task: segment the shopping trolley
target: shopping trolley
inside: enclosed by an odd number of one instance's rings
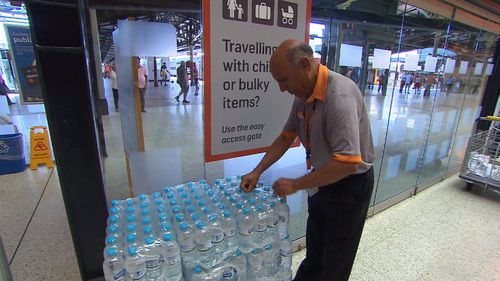
[[[463,163],[460,172],[459,177],[464,179],[467,183],[467,188],[470,190],[474,184],[481,185],[488,189],[500,192],[500,117],[492,116],[478,118],[481,120],[492,121],[490,128],[485,131],[474,132],[469,139]]]

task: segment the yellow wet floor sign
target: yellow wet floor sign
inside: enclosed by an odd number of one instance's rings
[[[34,126],[30,128],[30,150],[31,150],[30,154],[31,156],[30,167],[32,170],[37,169],[39,164],[45,164],[49,168],[53,168],[53,163],[50,148],[48,136],[48,131],[46,126]]]

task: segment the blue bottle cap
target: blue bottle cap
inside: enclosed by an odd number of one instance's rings
[[[198,202],[198,206],[201,208],[206,206],[206,201],[205,200],[201,200],[199,201]]]
[[[185,199],[188,198],[188,193],[184,192],[179,195],[181,195],[181,199]]]
[[[152,194],[152,197],[155,198],[161,198],[161,194],[158,192],[156,192]]]
[[[238,174],[236,177],[238,181],[241,181],[242,177],[242,175]]]
[[[183,200],[183,202],[184,206],[188,206],[192,204],[192,200],[188,199],[187,199]]]
[[[268,244],[264,246],[263,249],[269,251],[273,249],[271,248],[273,248],[271,244]]]
[[[120,204],[120,200],[115,200],[117,199],[113,200],[112,201],[112,207],[118,207]]]
[[[192,220],[195,221],[195,222],[200,220],[200,215],[197,213],[193,213],[191,216]]]
[[[207,181],[204,179],[200,179],[199,182],[199,184],[207,184]]]
[[[106,252],[106,255],[109,257],[113,257],[117,256],[118,251],[117,250],[115,247],[110,247],[112,248],[108,248]]]
[[[188,182],[187,186],[190,187],[188,188],[194,187],[194,182]]]
[[[172,211],[174,214],[178,214],[181,210],[180,206],[174,206],[172,209]]]
[[[106,239],[106,244],[108,245],[112,245],[116,244],[117,240],[116,237],[112,236],[108,236]]]
[[[244,208],[243,211],[244,216],[245,215],[249,215],[251,211],[249,208]]]
[[[231,216],[231,212],[228,210],[224,210],[223,212],[223,216],[226,217],[226,218]]]
[[[127,230],[128,232],[132,232],[136,230],[136,225],[135,223],[131,223],[127,225]]]
[[[168,192],[167,194],[167,198],[170,199],[174,198],[174,193],[172,192]]]
[[[208,215],[212,211],[210,207],[204,207],[202,210],[205,215]]]
[[[166,207],[163,205],[161,205],[157,207],[158,214],[159,213],[166,213],[167,211]]]
[[[280,203],[286,204],[286,202],[285,198],[280,198]]]
[[[208,217],[209,221],[213,222],[217,220],[217,215],[215,214],[210,214]]]
[[[241,209],[244,205],[245,204],[241,201],[239,201],[236,203],[236,207],[239,209]]]
[[[127,252],[128,252],[129,255],[136,255],[137,253],[137,248],[133,247],[129,247]]]
[[[165,231],[169,231],[171,229],[171,225],[168,223],[166,222],[161,224],[161,229]]]
[[[151,224],[151,218],[148,216],[144,217],[143,217],[142,221],[144,225],[148,225]]]
[[[147,208],[149,207],[149,203],[146,201],[141,201],[140,204],[140,208],[143,209]]]
[[[172,187],[166,187],[163,189],[164,193],[167,193],[172,192]]]
[[[227,184],[221,183],[219,186],[219,190],[222,191],[225,189],[226,185]]]
[[[264,186],[264,182],[262,181],[258,181],[257,186],[260,187]]]
[[[150,212],[149,209],[145,208],[147,209],[141,209],[141,215],[144,216],[148,216]]]
[[[141,201],[145,201],[147,199],[147,195],[144,194],[140,194],[139,197],[140,202]]]
[[[256,189],[255,189],[251,192],[255,194],[259,194],[262,192],[260,190]]]
[[[258,211],[263,211],[264,209],[265,208],[261,205],[258,205],[257,208]]]
[[[195,275],[196,274],[200,274],[202,273],[202,269],[200,265],[196,265],[193,270],[194,270]]]
[[[238,185],[239,184],[235,181],[232,181],[231,183],[231,187],[237,187]]]
[[[205,227],[206,224],[202,221],[198,221],[196,224],[196,227],[199,229],[203,229],[201,228]]]
[[[184,192],[184,189],[182,185],[180,187],[179,185],[176,189],[178,193]]]
[[[276,204],[275,202],[270,202],[269,205],[271,208],[275,208]]]
[[[114,215],[118,215],[119,213],[119,211],[117,207],[111,207],[109,211],[110,214]]]
[[[163,200],[160,198],[155,198],[154,201],[155,205],[158,206],[159,206],[163,204]]]
[[[184,232],[184,231],[188,230],[189,226],[187,223],[183,222],[180,224],[180,230]]]
[[[160,213],[158,216],[160,222],[164,222],[168,220],[168,216],[164,213]]]
[[[254,198],[250,198],[248,201],[249,204],[254,205],[256,204],[256,199]]]
[[[184,221],[184,215],[179,213],[180,214],[176,214],[175,217],[176,221],[179,222],[179,223]]]
[[[134,204],[134,200],[131,198],[127,198],[126,201],[127,206],[133,206]]]
[[[220,179],[216,179],[215,181],[215,185],[219,185],[221,182],[221,180]]]
[[[155,240],[152,236],[148,236],[145,240],[145,244],[148,245],[150,245],[154,243],[155,241]]]
[[[205,191],[211,191],[211,187],[209,185],[205,184],[204,183],[203,188]]]
[[[260,196],[260,199],[264,201],[268,199],[268,196],[264,194]]]
[[[134,243],[136,239],[136,234],[130,233],[127,235],[127,242],[132,243]]]
[[[232,195],[229,197],[231,203],[232,202],[236,202],[237,200],[237,196],[236,195]]]
[[[263,189],[264,191],[269,192],[270,192],[271,188],[269,186],[265,186]]]
[[[112,216],[109,216],[108,221],[109,223],[113,224],[117,223],[119,219],[118,216],[114,215],[110,215]]]
[[[224,192],[224,196],[227,197],[231,196],[231,192],[229,190],[225,190]]]
[[[127,216],[127,222],[129,223],[134,222],[136,218],[134,214],[131,214]]]
[[[164,241],[168,242],[173,241],[173,235],[170,233],[165,233],[162,238],[163,238]]]
[[[231,182],[232,181],[232,177],[228,176],[225,178],[226,182]]]
[[[199,200],[203,197],[199,194],[197,194],[193,197],[197,200]]]
[[[210,190],[210,191],[207,192],[207,195],[211,198],[216,194],[214,192]]]
[[[143,232],[144,234],[149,235],[151,234],[153,230],[152,226],[148,225],[149,226],[145,226]]]
[[[239,248],[238,248],[235,253],[236,256],[238,257],[242,256],[242,253]]]
[[[176,199],[171,199],[169,202],[171,206],[174,206],[178,204],[176,203],[178,203]]]
[[[196,211],[196,207],[192,205],[191,205],[186,208],[186,209],[189,214],[194,213]]]
[[[135,207],[133,206],[128,206],[126,210],[127,214],[134,214],[135,212]]]
[[[118,225],[114,224],[113,224],[109,226],[108,229],[109,233],[118,233],[119,229]]]
[[[213,198],[212,196],[212,201],[215,205],[216,204],[221,201],[219,197],[218,196],[214,196]]]
[[[224,203],[220,202],[218,205],[218,209],[220,210],[224,210],[225,208],[225,207]]]

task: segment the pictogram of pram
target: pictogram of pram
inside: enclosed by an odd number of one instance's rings
[[[286,13],[285,11],[282,7],[281,9],[282,13],[282,20],[283,24],[293,25],[294,12],[293,8],[290,6],[288,6],[288,10]]]

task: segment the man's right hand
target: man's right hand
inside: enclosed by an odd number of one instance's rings
[[[241,180],[240,187],[244,192],[251,192],[256,186],[260,177],[260,174],[254,171],[251,172],[243,176]]]

